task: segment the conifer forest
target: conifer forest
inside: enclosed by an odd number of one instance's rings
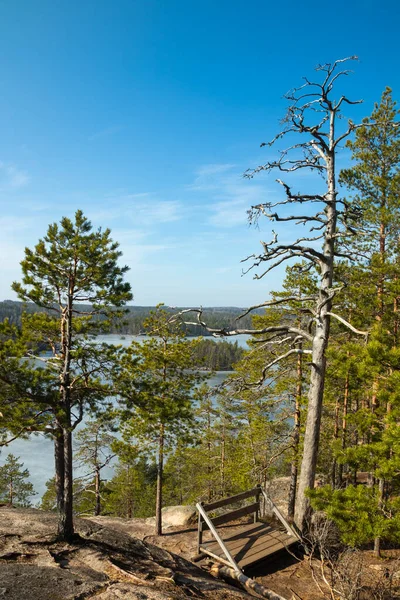
[[[59,540],[72,541],[75,517],[98,514],[129,519],[155,516],[155,534],[162,535],[162,507],[210,502],[285,478],[288,490],[284,508],[288,519],[312,546],[316,514],[333,526],[342,549],[372,549],[376,556],[400,543],[400,111],[391,89],[377,90],[374,111],[357,122],[361,99],[345,95],[355,56],[320,66],[285,96],[287,109],[272,141],[260,139],[267,161],[244,172],[245,180],[258,180],[272,173],[276,192],[273,198],[247,207],[250,226],[270,222],[270,236],[242,260],[247,278],[271,282],[276,271],[285,267],[284,282],[261,303],[242,308],[231,308],[170,307],[161,302],[156,307],[136,307],[132,302],[135,293],[118,241],[107,227],[95,229],[82,209],[48,225],[34,246],[25,248],[19,279],[12,284],[16,300],[0,302],[0,501],[14,507],[32,506],[57,513]],[[35,492],[27,470],[13,451],[12,440],[40,435],[52,441],[54,448],[54,472],[41,499]],[[124,345],[106,342],[109,333],[124,335]],[[210,385],[211,375],[222,370],[226,375],[217,386]],[[246,335],[247,346],[239,345],[236,336]]]

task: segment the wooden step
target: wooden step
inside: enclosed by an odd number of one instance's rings
[[[281,530],[264,523],[253,523],[241,527],[233,532],[227,537],[223,537],[225,545],[240,568],[247,567],[273,555],[274,554],[297,543],[298,539],[294,536],[288,535],[286,531]],[[218,543],[214,541],[203,542],[201,546],[201,551],[214,557],[219,557],[225,560],[225,555],[222,549]]]

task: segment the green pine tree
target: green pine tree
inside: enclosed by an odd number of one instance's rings
[[[363,292],[369,287],[370,291],[369,295],[375,316],[378,320],[382,319],[387,308],[392,312],[393,304],[390,281],[394,276],[390,264],[397,261],[399,246],[400,217],[400,132],[398,116],[400,112],[392,98],[391,89],[386,87],[379,104],[375,104],[371,117],[364,119],[364,126],[357,129],[355,139],[347,142],[347,147],[351,149],[355,165],[341,171],[340,182],[353,192],[352,202],[359,206],[358,236],[349,241],[363,258],[359,267],[365,266],[364,272],[366,276],[363,280]]]
[[[129,453],[123,452],[115,469],[113,477],[106,483],[104,491],[104,499],[103,514],[125,518],[144,518],[153,516],[155,512],[156,486],[157,470],[156,465],[148,463],[145,457],[139,455],[134,452]]]
[[[12,428],[16,429],[16,420],[20,421],[22,430],[27,431],[31,427],[32,413],[40,420],[45,415],[50,422],[46,430],[53,437],[55,446],[57,502],[59,517],[58,531],[61,538],[68,540],[73,536],[73,482],[72,431],[82,419],[86,407],[95,408],[102,400],[106,401],[111,392],[106,380],[116,361],[118,350],[110,346],[96,344],[92,336],[108,329],[113,319],[122,316],[121,307],[132,298],[129,283],[123,282],[127,267],[119,266],[120,250],[110,236],[110,230],[94,230],[81,211],[77,211],[73,220],[64,217],[59,225],[55,223],[49,226],[46,236],[40,240],[33,250],[25,248],[25,257],[21,263],[23,274],[23,283],[14,283],[13,288],[20,298],[41,307],[45,312],[26,315],[23,321],[22,337],[15,336],[0,347],[0,378],[2,385],[15,401]],[[52,355],[45,362],[38,352],[44,343]],[[30,361],[21,362],[23,341],[25,344],[25,356],[31,357]],[[14,376],[10,378],[10,366],[15,367]],[[38,368],[38,360],[45,368]],[[29,408],[25,420],[25,407]]]
[[[351,200],[359,209],[358,236],[347,238],[345,247],[359,257],[355,265],[343,265],[337,273],[347,286],[341,298],[344,309],[352,313],[354,324],[369,332],[368,344],[362,344],[337,338],[336,356],[331,362],[328,388],[334,393],[335,380],[342,383],[342,422],[341,441],[338,428],[333,450],[340,469],[344,468],[356,479],[357,471],[369,472],[369,487],[348,487],[344,492],[330,488],[312,493],[313,503],[317,508],[323,503],[326,511],[342,528],[344,539],[347,539],[343,523],[363,512],[366,506],[370,525],[358,528],[353,524],[349,529],[352,545],[375,539],[375,551],[379,555],[381,539],[398,539],[398,507],[393,495],[400,484],[397,467],[399,460],[398,424],[400,415],[399,373],[400,369],[398,304],[400,297],[399,241],[400,225],[400,141],[399,112],[391,95],[391,91],[388,87],[383,93],[380,104],[376,104],[371,117],[364,120],[364,126],[357,130],[355,140],[348,143],[356,164],[341,172],[341,181],[354,194]]]
[[[8,454],[4,465],[0,467],[0,502],[7,502],[10,506],[19,507],[27,507],[31,506],[31,502],[30,498],[36,493],[31,482],[29,482],[29,473],[28,469],[23,469],[23,463],[19,462],[19,457],[16,457],[12,454]]]
[[[101,514],[102,508],[102,497],[101,493],[102,485],[101,471],[108,465],[115,455],[111,448],[116,438],[112,433],[114,425],[103,418],[89,421],[76,435],[77,449],[75,455],[78,465],[88,470],[87,475],[80,478],[86,482],[84,490],[87,495],[92,496],[91,506],[88,512],[92,512],[96,516]]]
[[[158,305],[145,322],[147,337],[142,343],[132,342],[122,359],[121,368],[118,379],[118,384],[126,406],[130,410],[130,414],[124,416],[121,426],[124,439],[131,445],[133,439],[138,440],[143,449],[147,448],[155,457],[157,468],[156,521],[156,534],[161,535],[162,531],[161,510],[165,453],[172,447],[178,437],[182,439],[188,433],[193,417],[192,396],[195,385],[204,377],[196,371],[190,371],[193,361],[193,355],[197,340],[188,341],[179,323],[162,306]]]

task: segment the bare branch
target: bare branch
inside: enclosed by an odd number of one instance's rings
[[[261,386],[264,382],[266,378],[268,371],[276,364],[294,354],[299,355],[312,354],[312,350],[306,349],[292,348],[286,353],[279,356],[264,367],[262,371],[262,377],[253,385],[257,386]]]
[[[274,299],[276,300],[267,301],[263,303],[249,307],[245,312],[240,314],[235,320],[239,320],[254,310],[261,308],[268,307],[272,307],[280,304],[284,304],[293,301],[305,302],[308,301],[315,301],[317,296],[310,296],[306,297],[298,296],[292,296],[294,295],[284,298]]]
[[[369,334],[369,332],[358,330],[347,321],[346,320],[335,313],[329,311],[329,312],[325,313],[336,319],[343,324],[349,329],[355,333],[359,335],[365,336],[367,338]]]
[[[180,319],[182,315],[192,312],[196,313],[197,317],[197,321],[183,321],[184,325],[201,326],[215,337],[230,337],[243,334],[248,335],[263,335],[269,333],[274,333],[291,334],[295,336],[299,336],[312,342],[313,337],[309,333],[298,328],[287,325],[281,325],[271,326],[259,329],[236,329],[228,330],[224,328],[211,328],[202,320],[203,308],[196,309],[192,308],[190,309],[185,309],[181,311],[174,316],[176,320]]]

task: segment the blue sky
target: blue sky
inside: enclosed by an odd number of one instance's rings
[[[285,111],[284,93],[310,74],[316,64],[355,54],[361,57],[342,89],[352,98],[364,98],[364,104],[349,111],[354,120],[369,114],[387,84],[393,88],[394,98],[400,99],[397,35],[400,9],[397,1],[339,1],[332,3],[204,0],[200,3],[189,0],[58,0],[0,0],[0,299],[13,298],[10,283],[21,278],[19,265],[25,246],[33,246],[51,223],[81,208],[95,227],[110,227],[123,252],[136,304],[209,305],[247,305],[264,301],[269,290],[280,288],[282,270],[256,282],[251,274],[241,277],[241,259],[261,248],[259,242],[270,238],[271,223],[261,221],[259,229],[247,227],[246,212],[250,205],[280,195],[273,177],[260,176],[251,181],[242,179],[243,171],[266,160],[267,152],[258,145],[274,136]],[[299,184],[302,190],[313,183],[305,177]],[[294,234],[288,226],[283,234],[289,238]]]

